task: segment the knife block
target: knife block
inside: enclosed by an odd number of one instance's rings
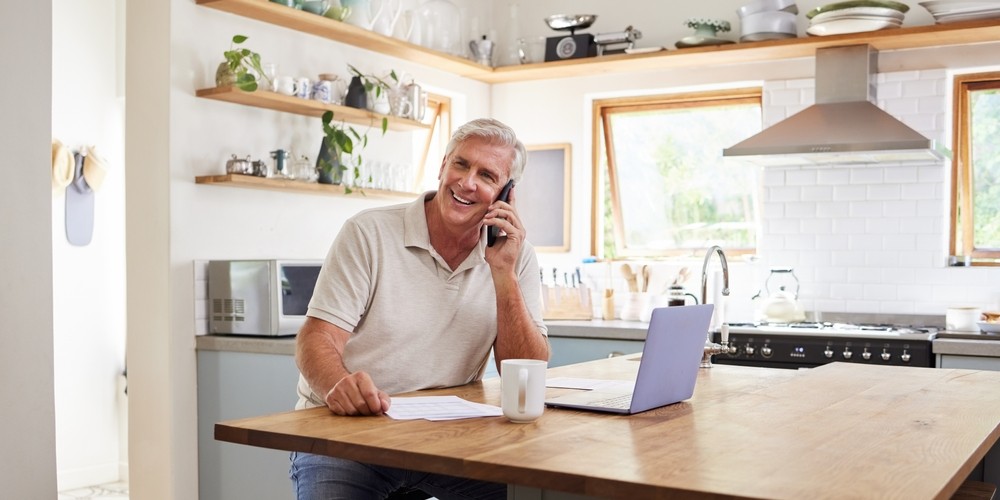
[[[593,316],[590,288],[585,287],[553,287],[546,285],[542,285],[543,311],[543,320],[591,320]]]

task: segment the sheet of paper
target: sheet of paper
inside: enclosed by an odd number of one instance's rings
[[[562,388],[592,390],[618,390],[630,388],[634,386],[634,381],[578,378],[564,377],[554,377],[546,380],[546,387],[555,388]]]
[[[456,396],[429,396],[425,397],[392,397],[390,408],[387,414],[391,418],[399,420],[424,419],[435,421],[495,416],[502,416],[502,410],[496,406],[467,401]]]

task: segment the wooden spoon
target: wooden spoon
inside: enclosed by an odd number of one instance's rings
[[[632,270],[628,263],[621,265],[621,272],[627,283],[629,288],[629,292],[638,292],[638,287],[636,274]]]

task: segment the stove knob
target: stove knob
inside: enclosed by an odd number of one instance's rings
[[[760,351],[763,357],[770,357],[772,354],[772,349],[767,346],[763,346]]]
[[[834,354],[833,350],[829,347],[827,347],[824,351],[824,356],[829,359],[830,358],[832,358]]]
[[[845,348],[842,355],[843,355],[843,358],[848,360],[851,359],[853,354],[850,350]]]
[[[905,363],[907,363],[911,360],[911,356],[905,349],[901,355],[901,361]]]
[[[745,352],[747,356],[753,356],[755,352],[755,348],[751,345],[747,345],[745,348]]]
[[[870,360],[871,356],[871,352],[869,352],[867,348],[865,348],[862,354],[863,359],[866,360]]]
[[[887,350],[883,350],[883,351],[881,354],[881,358],[885,361],[889,361],[891,357],[891,355]]]

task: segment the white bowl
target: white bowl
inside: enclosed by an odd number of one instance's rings
[[[782,11],[768,11],[749,15],[741,19],[741,24],[740,29],[741,37],[746,37],[758,33],[776,33],[797,34],[797,29],[796,14]]]
[[[979,329],[983,332],[990,333],[1000,333],[1000,323],[978,322]]]
[[[775,11],[783,11],[795,14],[799,12],[794,0],[753,0],[737,9],[737,14],[742,18],[749,15],[762,12]]]

